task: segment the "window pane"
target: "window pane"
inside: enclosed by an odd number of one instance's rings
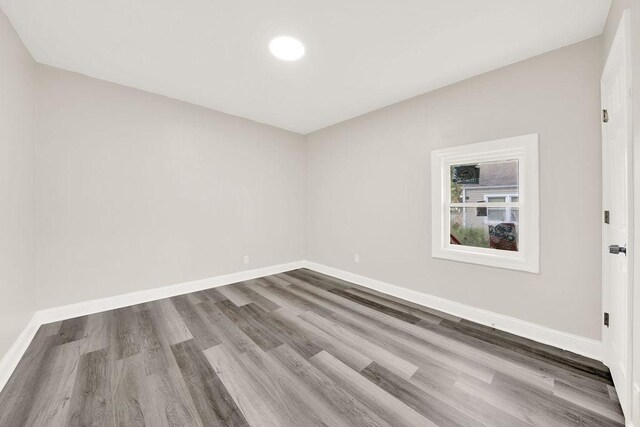
[[[502,222],[518,222],[519,218],[518,212],[518,208],[487,208],[487,216],[486,220],[492,225]]]
[[[518,209],[514,208],[488,209],[488,215],[478,215],[483,208],[450,208],[450,244],[475,247],[488,248],[511,251],[518,251],[518,225],[517,216]],[[506,218],[513,218],[507,222]],[[501,219],[492,220],[492,217]]]
[[[507,197],[505,196],[498,197],[494,196],[490,196],[488,197],[487,198],[487,202],[500,203],[506,202]]]
[[[496,222],[494,221],[501,222],[506,221],[506,216],[507,218],[506,212],[507,214],[506,209],[502,209],[490,208],[492,209],[488,209],[488,214],[487,216],[489,221],[491,221]]]
[[[452,165],[450,169],[451,197],[450,201],[454,203],[467,203],[491,201],[492,198],[503,198],[494,202],[505,202],[510,200],[516,202],[519,194],[518,171],[518,160],[511,160]]]

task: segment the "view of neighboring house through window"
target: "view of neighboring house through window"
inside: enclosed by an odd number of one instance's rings
[[[450,208],[450,234],[451,244],[515,251],[518,251],[518,203],[519,199],[518,176],[518,159],[501,161],[481,162],[473,164],[458,164],[450,166],[451,203],[456,205]],[[479,207],[465,207],[459,204],[474,204]],[[486,207],[478,204],[486,204]]]

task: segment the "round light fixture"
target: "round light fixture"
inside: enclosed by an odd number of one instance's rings
[[[287,61],[294,61],[299,59],[305,55],[305,46],[298,40],[288,36],[280,36],[271,40],[269,47],[270,50],[273,55],[278,58]]]

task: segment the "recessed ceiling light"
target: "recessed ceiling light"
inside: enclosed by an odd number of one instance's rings
[[[280,59],[287,61],[294,61],[299,59],[305,55],[305,46],[298,40],[288,36],[278,36],[270,41],[269,48],[273,55]]]

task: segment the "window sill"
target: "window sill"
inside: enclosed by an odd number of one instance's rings
[[[537,259],[533,258],[526,259],[521,253],[504,251],[504,254],[492,249],[487,249],[485,254],[481,248],[472,248],[461,246],[458,248],[432,248],[432,257],[435,258],[487,266],[506,269],[522,271],[533,273],[539,273],[539,264]]]

